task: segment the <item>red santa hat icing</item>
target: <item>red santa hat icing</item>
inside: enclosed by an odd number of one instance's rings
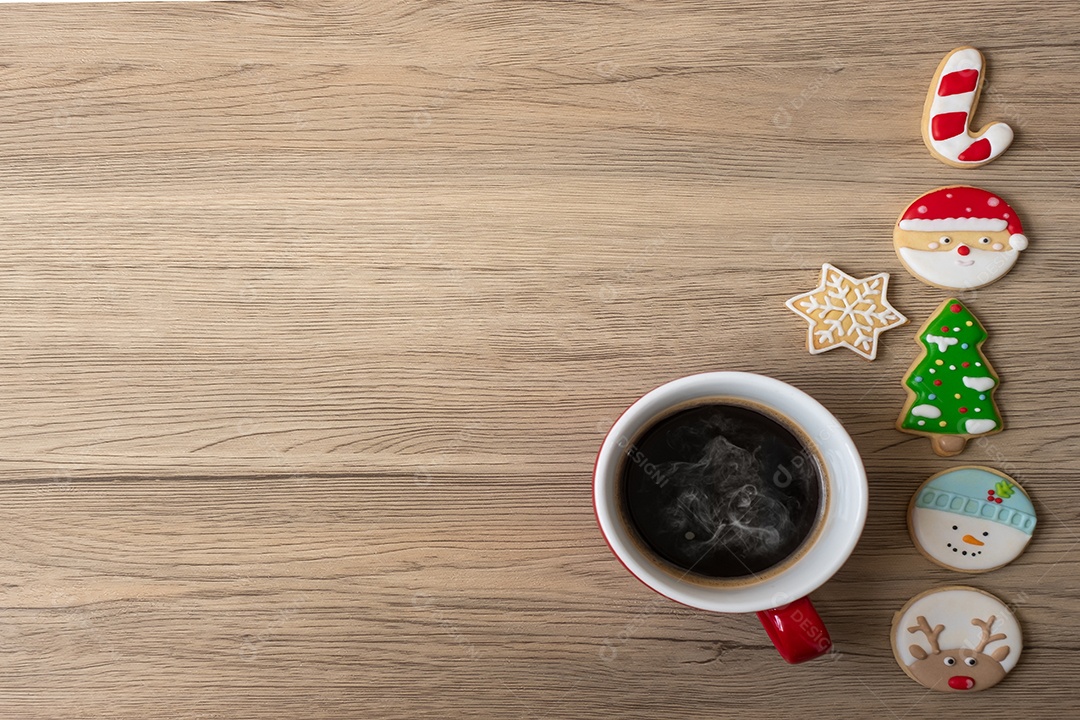
[[[1010,235],[1009,240],[1011,247],[1017,250],[1025,250],[1029,242],[1023,232],[1020,220],[1011,207],[1002,199],[984,190],[968,186],[952,186],[938,189],[925,194],[910,204],[899,220],[899,228],[903,230],[934,232],[963,231],[997,231],[1008,229]]]

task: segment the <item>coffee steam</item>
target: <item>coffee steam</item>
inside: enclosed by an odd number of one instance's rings
[[[821,473],[816,461],[794,434],[772,419],[756,411],[739,406],[711,404],[685,410],[657,423],[627,450],[624,492],[627,509],[642,539],[661,556],[683,569],[713,577],[741,577],[756,574],[779,563],[794,552],[813,528],[821,501]]]

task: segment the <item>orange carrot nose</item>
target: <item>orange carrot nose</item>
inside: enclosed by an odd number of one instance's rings
[[[969,534],[963,536],[962,540],[966,543],[977,546],[982,546],[985,544],[973,536]]]

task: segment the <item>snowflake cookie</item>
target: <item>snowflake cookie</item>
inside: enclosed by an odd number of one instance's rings
[[[889,277],[889,273],[879,273],[864,279],[856,279],[826,262],[822,267],[821,285],[809,292],[793,297],[786,302],[786,306],[809,322],[808,347],[810,354],[818,354],[837,347],[847,347],[869,360],[876,359],[878,336],[885,330],[905,324],[909,320],[888,303],[886,296]]]

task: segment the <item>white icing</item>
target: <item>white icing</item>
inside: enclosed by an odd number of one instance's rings
[[[975,48],[966,47],[951,51],[941,73],[942,76],[961,70],[968,69],[974,69],[981,72],[983,65],[981,53]],[[935,92],[937,87],[935,84]]]
[[[925,338],[927,342],[938,345],[939,352],[945,352],[948,347],[957,344],[959,340],[955,337],[947,336],[940,336],[931,334],[927,334]]]
[[[922,218],[904,219],[899,222],[900,229],[905,230],[933,232],[940,231],[945,232],[968,231],[998,231],[1005,230],[1009,224],[1003,219],[968,217],[957,218],[930,219]]]
[[[1010,235],[1009,241],[1012,248],[1018,251],[1024,251],[1028,246],[1028,240],[1026,236],[1017,233]]]
[[[942,649],[971,648],[977,647],[982,633],[981,629],[971,623],[972,619],[988,620],[990,616],[996,616],[991,632],[1005,634],[1006,638],[988,645],[985,650],[988,655],[1000,647],[1009,646],[1009,652],[1000,662],[1006,673],[1016,665],[1023,647],[1022,632],[1016,617],[1004,603],[996,597],[970,589],[956,588],[932,593],[918,599],[909,606],[895,624],[893,632],[893,647],[905,665],[911,665],[917,659],[909,652],[912,644],[929,651],[924,634],[920,632],[912,633],[907,629],[916,626],[918,616],[923,616],[931,626],[944,625],[937,641]]]
[[[941,410],[934,406],[929,404],[921,404],[911,408],[910,413],[915,416],[935,419],[941,416]]]
[[[980,392],[984,392],[992,388],[997,384],[993,377],[971,377],[965,376],[962,379],[964,385],[969,388]]]
[[[881,332],[906,323],[908,319],[893,308],[886,299],[889,273],[880,273],[858,280],[826,262],[822,267],[821,284],[812,291],[787,299],[786,306],[809,321],[808,346],[810,354],[818,354],[837,347],[847,347],[871,361],[876,357],[878,338]]]
[[[975,94],[973,91],[966,93],[958,93],[946,96],[938,96],[935,101],[933,113],[938,114],[946,112],[957,112],[961,111],[966,112],[971,105]],[[965,137],[962,133],[959,137]]]
[[[969,419],[965,421],[965,429],[967,433],[973,435],[986,433],[996,428],[997,424],[994,420],[988,419]]]
[[[952,51],[948,56],[940,74],[934,76],[930,90],[931,106],[925,117],[924,136],[933,151],[949,161],[967,166],[977,166],[993,160],[1008,148],[1014,137],[1011,127],[1001,122],[990,123],[980,135],[972,135],[970,128],[971,117],[974,113],[976,98],[982,86],[984,77],[982,56],[976,49],[969,48]],[[968,112],[968,126],[965,132],[944,140],[935,140],[932,135],[931,124],[934,116],[942,113],[959,111]],[[937,92],[941,77],[961,69],[976,69],[979,73],[975,91],[940,97]],[[989,155],[985,160],[974,162],[961,162],[958,156],[979,139],[986,139],[992,148]]]
[[[1006,274],[1016,262],[1019,253],[1017,249],[998,251],[971,248],[968,256],[959,256],[954,252],[949,252],[922,250],[901,246],[897,251],[901,259],[913,275],[928,283],[951,289],[969,289],[989,284]]]
[[[976,162],[964,162],[963,164],[973,166],[981,165],[994,159],[1003,153],[1012,142],[1014,135],[1010,126],[1000,122],[992,124],[982,135],[972,137],[966,133],[961,133],[953,137],[943,140],[935,140],[928,134],[932,146],[942,155],[954,162],[959,163],[958,157],[975,142],[981,139],[989,140],[991,147],[990,155],[984,160]],[[963,97],[969,99],[963,106],[970,106],[974,94],[965,94],[948,97],[951,100]],[[954,110],[933,110],[935,114],[941,112],[950,112]],[[960,106],[960,110],[966,109]],[[943,105],[952,103],[941,103]]]
[[[1022,553],[1032,536],[1018,529],[998,522],[927,507],[920,507],[913,510],[911,516],[911,529],[916,541],[922,550],[944,565],[963,571],[980,571],[992,569],[1009,563]],[[977,546],[964,541],[965,535],[985,544]]]

